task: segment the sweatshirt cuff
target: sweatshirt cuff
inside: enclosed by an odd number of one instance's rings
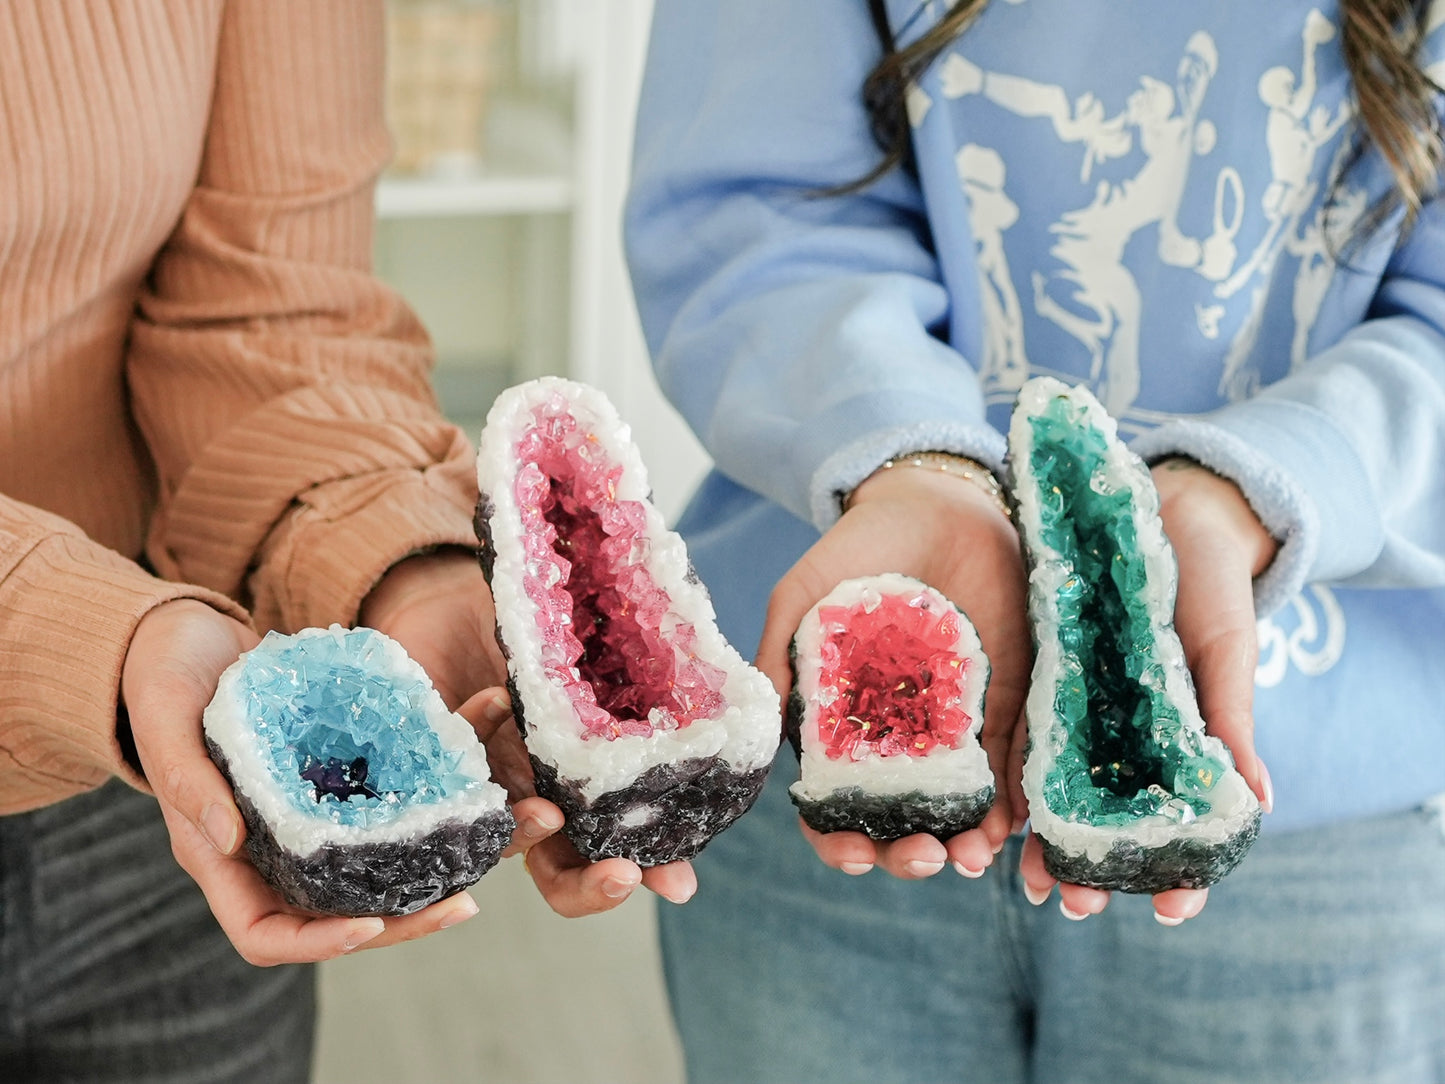
[[[0,793],[0,814],[33,809],[90,790],[117,776],[138,789],[148,790],[144,779],[124,755],[117,733],[121,673],[130,641],[140,620],[159,604],[182,598],[196,599],[247,625],[250,618],[235,602],[205,588],[159,580],[126,559],[79,534],[39,533],[0,582],[0,645],[5,655],[4,703],[0,705],[0,772],[7,784]]]
[[[351,627],[366,596],[392,566],[408,557],[444,546],[459,546],[475,552],[478,545],[473,524],[477,492],[470,462],[448,462],[424,471],[399,470],[329,483],[308,491],[268,539],[249,584],[257,628],[291,632],[306,627],[323,627],[335,623]]]
[[[1367,468],[1345,433],[1323,412],[1312,406],[1266,395],[1222,409],[1197,421],[1219,434],[1221,466],[1216,468],[1240,486],[1269,530],[1276,526],[1263,515],[1277,503],[1294,518],[1304,541],[1302,581],[1342,581],[1370,566],[1379,556],[1385,541],[1384,521]]]

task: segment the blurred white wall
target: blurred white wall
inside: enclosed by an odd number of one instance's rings
[[[620,242],[620,208],[626,185],[632,118],[652,0],[512,0],[494,5],[504,20],[482,154],[475,176],[389,178],[379,200],[377,269],[410,300],[430,329],[438,349],[437,383],[445,409],[475,435],[491,399],[507,383],[545,372],[566,373],[602,387],[632,426],[662,511],[672,518],[707,465],[705,455],[652,382],[624,268]],[[481,909],[476,918],[422,941],[336,960],[321,967],[321,1022],[315,1080],[320,1084],[504,1081],[514,1084],[665,1084],[682,1080],[680,1055],[665,1001],[654,934],[656,903],[643,891],[612,913],[568,922],[550,912],[515,858],[503,863],[471,890]]]

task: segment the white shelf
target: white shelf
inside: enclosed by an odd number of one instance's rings
[[[458,216],[552,214],[567,213],[573,209],[574,188],[571,178],[554,174],[487,175],[459,178],[382,178],[376,189],[376,213],[380,219]]]

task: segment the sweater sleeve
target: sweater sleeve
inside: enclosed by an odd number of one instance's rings
[[[202,588],[162,581],[92,540],[68,521],[0,495],[0,671],[0,815],[40,807],[98,786],[115,774],[138,788],[145,783],[123,756],[117,738],[117,709],[121,671],[132,633],[142,617],[154,607],[177,598],[196,598],[243,622],[248,618],[232,601]]]
[[[1174,421],[1138,439],[1134,448],[1148,459],[1177,452],[1189,455],[1238,483],[1265,524],[1286,542],[1274,566],[1257,585],[1258,608],[1265,613],[1292,595],[1304,582],[1321,581],[1369,587],[1437,587],[1445,584],[1445,198],[1429,202],[1412,232],[1394,250],[1366,320],[1295,373],[1263,389],[1257,396],[1199,417]]]
[[[941,337],[949,309],[916,181],[900,169],[860,193],[836,194],[825,191],[863,177],[880,160],[861,101],[861,86],[881,50],[864,4],[821,0],[658,0],[639,114],[633,184],[626,215],[627,249],[639,307],[661,385],[726,474],[824,530],[838,515],[838,499],[890,455],[923,447],[952,451],[999,465],[1003,438],[986,424],[977,374]]]
[[[288,629],[353,620],[361,600],[389,566],[409,554],[447,543],[474,546],[471,451],[464,436],[440,416],[429,382],[431,347],[421,326],[402,301],[370,274],[374,181],[391,152],[382,109],[382,7],[379,0],[310,0],[303,4],[229,0],[221,26],[211,120],[197,186],[142,295],[126,365],[136,418],[157,466],[162,492],[146,550],[161,576],[205,585],[251,604],[258,626]]]

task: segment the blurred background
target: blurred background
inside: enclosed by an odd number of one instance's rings
[[[429,327],[438,351],[436,382],[445,410],[475,437],[495,394],[513,383],[551,372],[602,388],[631,425],[663,512],[672,520],[707,464],[706,456],[654,386],[620,250],[620,212],[627,181],[634,109],[651,13],[651,0],[389,0],[388,113],[397,146],[395,164],[377,192],[376,270],[408,299]],[[613,913],[570,922],[556,917],[542,902],[516,859],[504,862],[472,889],[481,913],[466,923],[420,942],[323,964],[317,1083],[504,1081],[514,1084],[663,1084],[682,1080],[681,1060],[663,992],[654,932],[656,902],[642,891]]]

